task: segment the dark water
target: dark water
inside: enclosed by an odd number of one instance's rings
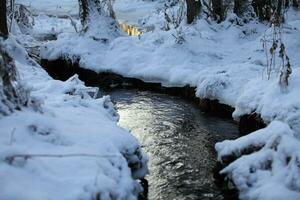
[[[162,200],[205,199],[223,199],[218,189],[214,184],[212,174],[212,168],[214,165],[216,157],[213,147],[215,141],[219,141],[224,139],[237,137],[238,133],[237,126],[230,121],[201,114],[199,110],[195,105],[180,98],[174,97],[167,95],[134,90],[118,90],[110,93],[112,99],[115,103],[120,115],[120,125],[125,128],[129,129],[138,139],[150,158],[150,174],[147,178],[149,182],[149,199],[152,200],[164,199]]]

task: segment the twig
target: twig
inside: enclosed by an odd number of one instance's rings
[[[71,25],[72,25],[76,32],[77,34],[78,32],[78,31],[76,23],[70,15],[68,15],[68,17],[70,20]]]
[[[12,6],[11,4],[11,10],[12,14],[9,28],[9,32],[11,32],[12,31],[13,21],[15,17],[15,1],[13,0],[11,2]]]
[[[10,141],[9,145],[11,146],[13,144],[14,138],[14,134],[16,130],[16,128],[14,128],[11,133],[10,136]]]
[[[5,157],[5,160],[9,162],[10,164],[17,158],[22,158],[26,160],[31,158],[35,158],[39,157],[44,158],[58,158],[75,157],[85,157],[102,158],[107,158],[118,157],[122,157],[119,155],[101,155],[93,154],[79,153],[77,154],[17,154]]]

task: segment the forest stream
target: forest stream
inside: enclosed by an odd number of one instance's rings
[[[120,116],[119,125],[128,130],[137,138],[142,147],[149,157],[149,169],[150,173],[146,178],[148,181],[149,187],[148,200],[204,200],[208,199],[219,200],[224,199],[220,188],[215,185],[213,175],[213,169],[216,164],[216,154],[214,148],[216,142],[238,137],[238,127],[232,120],[216,117],[202,113],[195,103],[191,102],[179,97],[158,93],[151,91],[145,91],[130,89],[113,89],[105,92],[100,88],[103,94],[110,95]],[[130,36],[133,28],[133,33],[138,30],[135,27],[122,25],[124,29]]]

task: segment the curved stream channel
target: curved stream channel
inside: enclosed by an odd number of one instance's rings
[[[150,167],[150,175],[146,178],[149,182],[149,190],[148,199],[150,200],[201,199],[223,199],[219,189],[214,185],[212,169],[216,161],[216,155],[213,148],[216,141],[237,137],[238,133],[237,126],[231,121],[209,116],[202,114],[195,104],[178,97],[146,91],[117,89],[109,93],[120,115],[120,120],[119,125],[131,131],[133,135],[137,138],[150,158],[149,169]]]
[[[213,174],[212,170],[216,162],[216,154],[214,150],[214,144],[225,139],[235,138],[239,136],[237,126],[233,121],[216,117],[201,113],[196,104],[185,100],[181,98],[159,93],[129,89],[116,89],[111,91],[102,93],[110,95],[120,115],[120,120],[119,125],[131,131],[134,136],[138,139],[143,148],[149,156],[150,160],[149,165],[150,173],[146,178],[149,183],[149,187],[148,200],[203,200],[210,199],[219,200],[223,199],[220,189],[214,184]]]

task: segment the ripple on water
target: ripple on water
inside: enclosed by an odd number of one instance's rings
[[[150,169],[150,174],[147,178],[149,182],[149,200],[156,200],[161,199],[166,200],[185,199],[189,200],[198,199],[222,199],[220,192],[214,184],[212,174],[212,168],[214,165],[216,156],[213,150],[214,141],[237,137],[238,133],[237,127],[230,121],[201,114],[195,105],[179,98],[151,92],[144,92],[133,90],[119,90],[109,93],[115,103],[121,118],[119,124],[123,127],[129,129],[135,135],[150,157],[149,167]]]

